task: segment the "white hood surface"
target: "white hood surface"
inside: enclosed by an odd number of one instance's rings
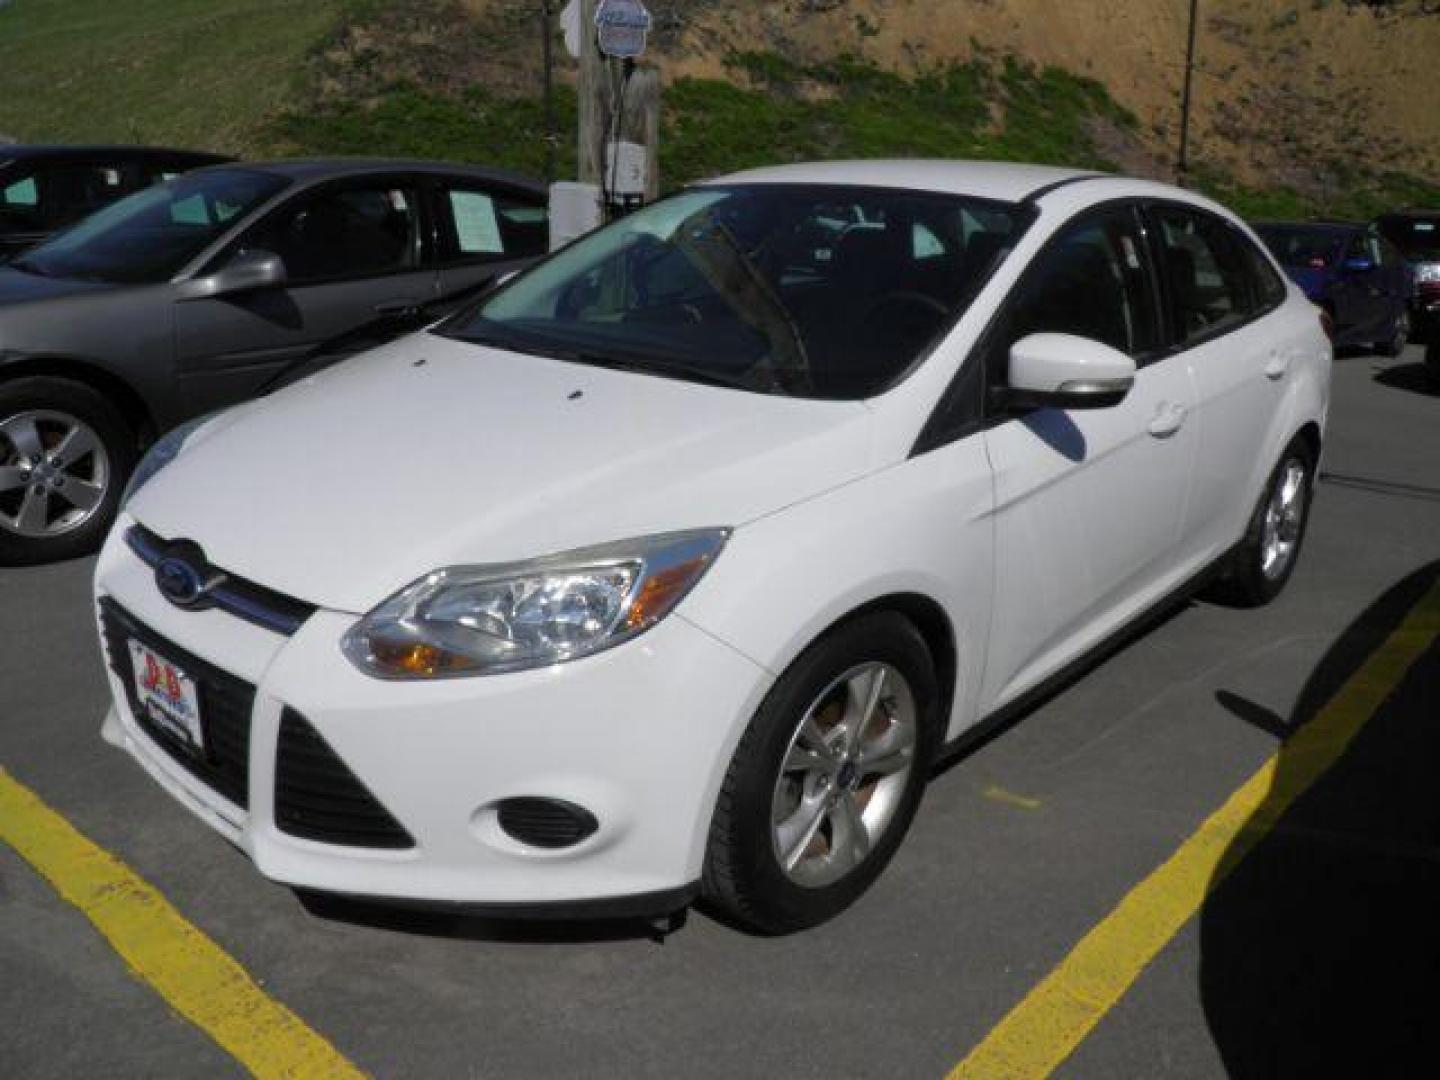
[[[412,581],[439,567],[514,561],[614,540],[691,528],[739,525],[852,480],[870,469],[870,411],[861,403],[810,401],[758,394],[511,353],[421,333],[348,361],[287,389],[204,432],[133,499],[128,512],[162,537],[195,539],[215,566],[320,606],[361,614]]]

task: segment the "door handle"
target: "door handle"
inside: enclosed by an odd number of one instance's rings
[[[1171,403],[1161,403],[1157,408],[1155,415],[1148,425],[1148,430],[1151,435],[1160,438],[1166,438],[1174,434],[1183,426],[1187,413],[1186,407]]]
[[[423,302],[413,298],[398,298],[377,303],[373,309],[375,313],[383,315],[393,315],[404,316],[418,314],[423,306]]]
[[[1283,378],[1288,371],[1291,361],[1290,353],[1282,351],[1276,351],[1271,353],[1269,358],[1263,370],[1267,379],[1276,380]]]

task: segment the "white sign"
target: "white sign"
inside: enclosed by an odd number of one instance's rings
[[[606,145],[606,171],[607,185],[612,196],[641,196],[645,194],[647,171],[647,151],[645,146],[630,142],[623,141]]]
[[[645,52],[646,35],[652,24],[652,19],[642,0],[600,0],[595,13],[595,21],[598,32],[598,45],[601,52],[610,57],[626,59],[636,59]]]
[[[467,254],[480,253],[502,253],[504,249],[493,199],[485,194],[453,190],[449,195],[460,251]]]
[[[565,48],[572,57],[578,59],[581,51],[581,24],[582,20],[581,5],[581,0],[570,0],[559,15],[560,25],[563,33]]]

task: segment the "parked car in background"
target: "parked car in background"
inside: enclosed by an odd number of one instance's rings
[[[507,271],[524,265],[547,248],[546,192],[542,184],[514,175],[474,167],[393,160],[317,160],[218,166],[193,172],[130,196],[0,267],[0,564],[48,560],[93,550],[105,532],[133,464],[147,443],[179,422],[250,397],[282,380],[432,321]]]
[[[128,146],[0,145],[0,263],[90,214],[130,194],[193,169],[230,160],[220,155],[190,151]]]
[[[1428,343],[1426,359],[1433,374],[1440,379],[1440,210],[1421,210],[1417,209],[1383,215],[1375,222],[1382,234],[1398,248],[1411,267],[1415,284],[1412,313],[1416,339]]]
[[[303,888],[518,913],[627,914],[673,911],[701,893],[734,920],[769,933],[797,930],[836,915],[868,888],[901,843],[941,747],[1013,712],[1114,635],[1214,572],[1240,602],[1259,605],[1279,594],[1298,561],[1326,418],[1332,350],[1318,313],[1236,218],[1214,202],[1166,185],[1052,168],[969,162],[871,161],[763,168],[690,188],[578,240],[448,319],[269,396],[175,430],[149,451],[96,569],[97,608],[114,703],[103,729],[183,805],[243,849],[265,875]]]
[[[1336,346],[1372,345],[1385,355],[1400,356],[1411,335],[1413,278],[1403,256],[1374,226],[1329,222],[1262,222],[1254,226],[1289,275],[1314,303],[1330,314]]]

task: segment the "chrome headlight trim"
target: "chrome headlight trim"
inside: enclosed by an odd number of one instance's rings
[[[363,673],[384,680],[417,681],[498,674],[551,666],[599,653],[642,634],[671,613],[716,560],[730,535],[729,528],[710,528],[645,537],[508,564],[451,567],[434,571],[396,593],[354,624],[341,641],[342,652]]]

